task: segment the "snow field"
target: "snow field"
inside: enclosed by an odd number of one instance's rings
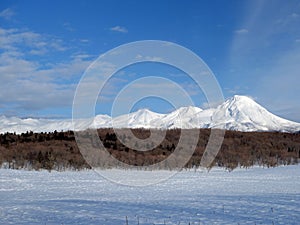
[[[238,169],[232,172],[228,172],[223,169],[217,168],[209,172],[197,170],[182,171],[164,182],[154,185],[142,187],[137,187],[121,185],[108,181],[93,171],[73,171],[59,172],[12,170],[0,169],[0,224],[126,224],[126,216],[129,224],[243,224],[299,224],[300,218],[300,166],[285,166],[287,167]],[[143,171],[131,171],[107,170],[102,172],[107,177],[123,174],[134,173],[138,177],[151,179],[151,173]],[[153,173],[167,173],[167,171],[153,171]]]

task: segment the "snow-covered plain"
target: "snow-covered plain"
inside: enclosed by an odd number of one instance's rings
[[[273,224],[300,224],[300,165],[272,168],[262,168],[238,169],[231,172],[216,168],[209,172],[203,171],[183,171],[164,182],[154,185],[143,187],[136,187],[120,185],[106,180],[93,171],[75,171],[59,172],[10,170],[0,169],[0,224],[126,224],[126,216],[129,224],[157,224]],[[129,173],[137,173],[141,178],[152,173],[143,171],[124,171],[124,176]],[[119,171],[107,170],[104,175],[113,177]],[[165,171],[153,172],[154,173],[169,173]]]

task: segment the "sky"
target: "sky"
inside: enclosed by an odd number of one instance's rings
[[[300,122],[300,28],[300,1],[255,0],[163,1],[159,0],[149,1],[117,1],[113,0],[87,1],[29,0],[25,1],[3,0],[0,3],[0,115],[26,117],[49,117],[72,118],[72,105],[76,88],[85,71],[99,56],[112,49],[130,42],[145,40],[160,40],[176,43],[196,53],[213,71],[226,99],[236,94],[249,96],[275,114],[287,119]],[[110,114],[114,100],[120,90],[135,79],[145,76],[156,76],[165,77],[181,85],[189,94],[196,106],[203,108],[207,105],[204,94],[187,75],[172,66],[149,62],[126,67],[114,75],[107,85],[96,107],[96,114]],[[133,110],[140,108],[148,108],[153,111],[164,113],[171,111],[174,107],[166,101],[158,98],[147,98],[133,106]],[[174,93],[168,84],[163,82],[158,85],[149,83],[148,88],[167,90],[170,95]],[[188,103],[183,101],[182,106]]]

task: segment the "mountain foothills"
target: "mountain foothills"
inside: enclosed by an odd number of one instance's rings
[[[112,127],[119,128],[171,129],[176,128],[188,129],[197,128],[215,128],[240,131],[277,131],[294,133],[300,131],[300,123],[293,122],[279,117],[271,113],[263,107],[250,98],[245,96],[236,95],[215,108],[203,109],[191,106],[180,108],[168,114],[161,114],[153,112],[147,109],[141,109],[135,112],[113,118],[107,115],[98,115],[91,119],[80,119],[74,120],[74,125],[71,119],[35,119],[31,118],[23,119],[15,117],[10,117],[0,116],[0,133],[10,132],[23,133],[27,131],[40,132],[52,132],[55,130],[61,131],[74,130],[83,130],[87,128],[108,128]]]

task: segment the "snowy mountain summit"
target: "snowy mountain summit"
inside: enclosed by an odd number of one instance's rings
[[[268,111],[249,97],[236,95],[214,108],[206,109],[202,109],[194,106],[182,107],[168,114],[161,114],[153,112],[147,109],[141,109],[135,112],[113,118],[107,115],[98,115],[92,120],[85,120],[83,119],[75,121],[75,126],[77,129],[96,128],[106,128],[110,127],[121,128],[153,128],[164,129],[181,128],[185,129],[198,128],[216,128],[229,130],[250,131],[271,131],[296,132],[300,130],[300,123],[293,122],[279,117]],[[42,132],[47,132],[57,130],[74,130],[71,118],[67,120],[41,119],[22,119],[14,117],[10,118],[1,115],[0,120],[0,133],[9,132],[23,133],[27,131]]]

